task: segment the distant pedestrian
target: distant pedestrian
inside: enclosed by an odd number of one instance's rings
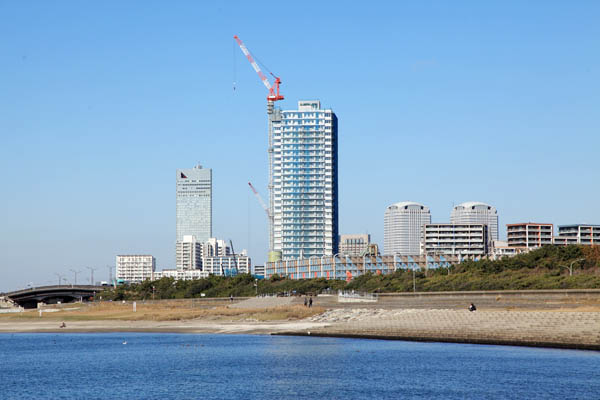
[[[470,303],[468,310],[471,312],[476,311],[476,306],[472,303]]]
[[[230,298],[230,302],[233,302],[233,296],[231,293]]]
[[[309,308],[312,307],[312,303],[313,303],[312,297],[310,297],[309,300]]]
[[[305,295],[304,302],[304,303],[305,308],[308,304],[308,300],[306,296]]]

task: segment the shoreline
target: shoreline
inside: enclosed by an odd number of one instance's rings
[[[600,351],[600,311],[530,311],[482,310],[475,311],[444,309],[389,309],[367,308],[328,308],[322,313],[303,319],[260,321],[255,319],[203,318],[168,320],[115,320],[107,319],[73,320],[65,319],[66,327],[60,328],[62,318],[36,320],[0,319],[0,333],[117,333],[121,332],[203,334],[250,334],[259,335],[337,337],[342,338],[495,345],[568,349]]]

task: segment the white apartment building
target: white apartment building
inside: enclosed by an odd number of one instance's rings
[[[496,208],[487,204],[479,202],[465,202],[454,207],[451,213],[450,222],[454,224],[486,224],[488,227],[489,239],[490,241],[499,239],[498,226],[498,214]]]
[[[152,280],[156,265],[156,261],[154,257],[150,255],[116,255],[116,278],[118,282],[122,281],[130,283],[139,283],[145,280]]]
[[[513,247],[518,247],[533,248],[540,247],[544,245],[551,245],[553,242],[553,224],[528,222],[528,223],[507,224],[507,238],[508,246]]]
[[[421,204],[414,202],[399,202],[388,206],[385,212],[384,219],[384,254],[389,254],[416,255],[420,254],[420,246],[422,230],[422,226],[431,222],[431,216],[429,208]]]
[[[438,224],[427,224],[423,225],[423,239],[421,245],[421,254],[426,255],[455,255],[461,257],[480,257],[488,254],[488,227],[484,224],[463,224],[442,223]]]
[[[203,271],[211,275],[226,276],[233,276],[233,275],[250,273],[251,269],[251,258],[244,254],[236,254],[234,257],[233,255],[223,256],[203,257]]]
[[[553,244],[562,245],[576,244],[585,245],[600,245],[600,225],[573,224],[575,225],[564,225],[558,226],[558,236],[554,237]]]
[[[202,243],[198,241],[194,235],[184,235],[182,240],[176,242],[176,271],[197,270],[202,269]]]
[[[358,256],[362,254],[367,250],[370,243],[370,234],[345,234],[341,235],[340,234],[338,252],[340,254],[351,256]]]
[[[163,277],[172,278],[176,280],[190,280],[208,278],[209,273],[201,270],[187,270],[167,269],[163,269],[165,270],[155,272],[153,280],[157,280],[163,278]]]
[[[273,217],[270,235],[272,239],[272,251],[285,259],[307,258],[314,256],[332,255],[337,250],[338,224],[337,118],[331,109],[321,109],[320,101],[299,101],[297,110],[271,110],[269,115],[271,132],[269,153],[270,167],[270,210]]]
[[[183,240],[176,242],[176,271],[203,270],[204,259],[208,257],[222,257],[231,255],[231,250],[224,240],[214,238],[210,238],[204,242],[199,242],[194,235],[184,235]]]

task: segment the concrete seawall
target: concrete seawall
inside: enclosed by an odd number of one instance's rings
[[[600,350],[600,290],[554,290],[548,291],[443,292],[390,294],[380,295],[377,303],[337,303],[337,296],[319,296],[314,303],[329,310],[325,313],[312,318],[312,321],[327,323],[327,326],[312,330],[277,333],[284,334],[406,340],[529,346]],[[469,312],[466,308],[471,301],[479,308],[474,312]]]

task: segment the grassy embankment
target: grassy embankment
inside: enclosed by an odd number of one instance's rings
[[[73,321],[119,320],[130,321],[169,321],[199,319],[215,321],[265,321],[298,320],[322,313],[323,309],[318,307],[308,308],[301,305],[286,306],[271,308],[257,309],[230,308],[225,305],[207,305],[197,301],[188,300],[184,301],[165,301],[144,303],[138,302],[136,306],[136,312],[133,312],[133,307],[131,303],[111,302],[101,302],[93,304],[85,304],[73,303],[54,308],[61,310],[56,312],[43,312],[40,318],[38,310],[21,313],[0,314],[0,321],[28,321],[40,320]]]
[[[537,289],[571,289],[600,288],[600,246],[567,246],[567,247],[547,246],[529,253],[494,261],[485,260],[464,262],[451,268],[416,272],[416,291],[516,290]],[[124,300],[198,298],[203,292],[206,297],[253,296],[257,293],[270,294],[294,290],[301,294],[308,293],[318,293],[328,288],[334,291],[339,289],[386,293],[409,292],[413,290],[413,271],[398,271],[389,275],[379,275],[369,274],[358,277],[349,282],[320,279],[292,280],[276,276],[266,280],[259,280],[256,288],[254,278],[249,275],[242,275],[232,278],[214,276],[204,279],[189,281],[176,281],[166,278],[152,282],[148,281],[137,285],[120,286],[115,289],[110,289],[100,295],[103,299]],[[568,266],[573,263],[573,275],[569,276]]]

